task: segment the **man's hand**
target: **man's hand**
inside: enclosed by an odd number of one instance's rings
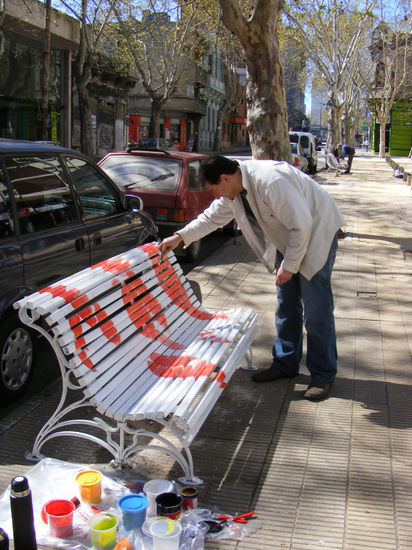
[[[284,268],[280,267],[277,272],[276,279],[276,286],[279,286],[288,281],[292,278],[293,274],[293,273],[283,269]]]
[[[179,234],[175,233],[175,234],[171,236],[166,238],[160,243],[159,248],[159,249],[161,253],[161,258],[162,260],[166,254],[170,251],[175,249],[180,243],[182,241],[182,237]]]

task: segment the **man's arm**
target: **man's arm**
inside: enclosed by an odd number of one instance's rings
[[[196,241],[219,228],[224,226],[233,219],[233,212],[230,204],[231,200],[224,198],[214,200],[208,208],[195,219],[169,237],[163,240],[159,246],[162,257],[170,250],[174,250],[183,240],[185,247],[189,246],[192,242]]]

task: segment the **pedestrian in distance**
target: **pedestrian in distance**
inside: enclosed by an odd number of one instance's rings
[[[332,168],[336,171],[336,175],[339,176],[345,169],[341,164],[340,166],[339,157],[339,152],[337,147],[333,146],[331,151],[325,155],[326,168]]]
[[[257,371],[251,378],[256,382],[271,382],[283,378],[292,378],[298,375],[303,345],[303,323],[307,332],[307,353],[306,364],[311,376],[311,381],[304,394],[304,398],[315,401],[325,398],[329,393],[337,372],[337,355],[333,297],[331,285],[331,276],[337,248],[337,231],[345,222],[332,197],[310,177],[285,162],[266,160],[236,161],[216,154],[202,161],[199,174],[203,186],[214,194],[215,199],[203,213],[173,235],[164,239],[160,245],[161,254],[165,255],[183,242],[185,247],[235,219],[249,245],[270,272],[276,271],[277,308],[275,317],[277,333],[272,347],[273,361],[270,368]]]
[[[345,144],[339,144],[338,146],[339,154],[339,158],[342,160],[346,158],[347,157],[348,158],[347,163],[347,167],[345,171],[342,173],[347,174],[351,173],[350,172],[354,156],[355,156],[355,148],[349,145]]]

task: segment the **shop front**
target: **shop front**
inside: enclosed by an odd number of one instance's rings
[[[159,128],[159,137],[168,139],[175,148],[180,151],[193,150],[194,135],[190,130],[189,137],[187,132],[188,128],[188,121],[185,116],[179,117],[166,117],[160,119]],[[142,140],[149,137],[150,117],[136,114],[129,114],[129,140],[138,143]],[[191,121],[189,121],[189,129],[191,129]]]

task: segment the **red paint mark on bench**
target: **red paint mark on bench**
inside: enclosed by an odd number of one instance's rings
[[[199,377],[203,376],[207,377],[212,373],[215,367],[215,364],[211,362],[207,362],[203,360],[199,361],[193,365],[188,364],[193,360],[196,360],[196,357],[181,355],[161,355],[157,353],[151,353],[149,367],[155,375],[160,377],[183,378],[193,377],[197,380]]]
[[[158,279],[159,283],[163,290],[169,297],[173,301],[176,306],[182,308],[183,304],[189,299],[189,296],[184,288],[179,276],[172,265],[169,260],[165,259],[160,263],[158,255],[152,259],[153,267]],[[213,314],[209,313],[192,305],[190,307],[185,309],[185,312],[192,317],[202,320],[209,320],[213,318]],[[174,298],[173,294],[180,287],[183,291],[178,298]],[[165,266],[167,266],[168,270],[164,270]]]
[[[60,297],[63,298],[66,303],[70,302],[74,299],[80,294],[79,290],[74,288],[67,290],[67,287],[64,285],[59,285],[54,287],[53,286],[49,286],[39,290],[40,295],[41,294],[47,293],[51,294],[52,298]]]
[[[126,270],[130,266],[130,262],[121,258],[110,258],[96,264],[91,267],[91,269],[95,269],[100,268],[107,272],[115,273],[119,273]]]
[[[220,386],[222,389],[226,387],[227,384],[225,380],[226,380],[226,378],[225,374],[221,371],[219,371],[216,375],[214,379],[214,381],[218,382]]]

